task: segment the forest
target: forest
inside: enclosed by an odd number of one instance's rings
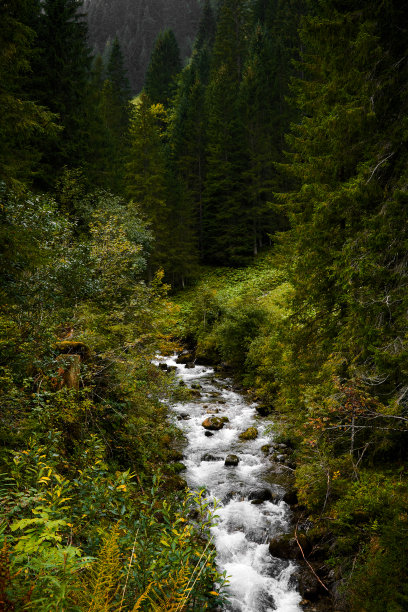
[[[92,52],[85,12],[93,3],[79,0],[3,0],[0,5],[0,382],[0,611],[228,611],[228,576],[219,571],[210,532],[217,514],[200,492],[185,489],[181,433],[169,415],[172,402],[190,399],[191,391],[154,363],[155,357],[190,350],[196,362],[224,368],[254,402],[276,438],[291,448],[293,462],[295,537],[305,559],[325,591],[324,604],[303,600],[303,609],[325,612],[403,612],[408,609],[408,164],[408,13],[398,0],[203,0],[198,28],[185,33],[193,39],[191,56],[185,62],[170,21],[161,23],[142,86],[130,84],[120,36],[113,37],[105,52]]]

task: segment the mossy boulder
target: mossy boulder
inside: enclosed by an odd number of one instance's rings
[[[194,362],[194,356],[191,352],[187,352],[183,351],[176,359],[176,363],[181,364],[185,364],[189,363]]]
[[[239,438],[241,441],[252,440],[256,439],[258,436],[258,429],[254,427],[249,427],[249,428],[240,434],[239,433]]]
[[[237,455],[231,454],[226,457],[225,462],[224,461],[225,466],[237,466],[239,462],[239,458]]]
[[[202,422],[202,426],[206,429],[208,430],[215,431],[222,429],[224,425],[225,421],[221,418],[215,416],[211,416],[206,419]]]

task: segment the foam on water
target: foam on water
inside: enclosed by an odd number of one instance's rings
[[[165,363],[176,368],[176,374],[188,386],[198,382],[201,386],[200,397],[189,402],[173,405],[174,417],[188,414],[188,419],[177,420],[177,424],[185,433],[187,445],[184,451],[186,469],[185,478],[191,488],[206,488],[208,497],[219,500],[217,524],[211,529],[217,551],[217,561],[220,571],[226,570],[229,577],[228,595],[229,603],[224,609],[229,612],[300,612],[300,594],[290,585],[290,578],[295,568],[292,563],[271,557],[268,551],[268,539],[289,529],[289,508],[283,501],[252,504],[248,497],[250,490],[272,487],[267,481],[268,465],[261,450],[261,446],[271,441],[271,436],[265,434],[265,423],[256,419],[255,405],[247,403],[244,397],[231,388],[231,380],[215,378],[213,368],[202,366],[188,368],[183,364],[177,364],[174,358],[158,358],[156,363]],[[211,437],[206,437],[202,422],[214,409],[218,409],[216,416],[227,416],[229,420],[221,430],[213,432]],[[243,442],[237,436],[250,426],[256,426],[259,433],[257,439]],[[238,466],[225,467],[224,461],[227,454],[237,454],[240,460]],[[202,459],[205,454],[214,455],[210,461]]]

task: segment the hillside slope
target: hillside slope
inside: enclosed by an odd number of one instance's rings
[[[174,31],[180,47],[182,58],[189,56],[200,16],[200,0],[174,0],[170,3],[166,0],[117,0],[113,3],[109,0],[85,0],[83,7],[88,16],[89,40],[95,51],[103,53],[107,41],[117,36],[121,44],[125,59],[133,92],[138,92],[143,85],[145,72],[147,67],[155,38],[162,29],[170,28]]]

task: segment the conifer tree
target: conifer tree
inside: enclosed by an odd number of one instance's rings
[[[87,121],[87,112],[91,58],[87,42],[87,25],[80,11],[82,0],[42,0],[37,34],[40,51],[33,66],[35,73],[33,93],[40,102],[59,115],[64,130],[47,153],[47,160],[49,171],[45,181],[50,181],[64,165],[72,165],[73,161],[78,166],[87,162],[93,156],[88,144],[89,128]]]
[[[301,351],[304,382],[319,374],[319,367],[335,354],[341,376],[376,381],[373,391],[388,398],[403,382],[405,367],[400,367],[404,352],[396,339],[402,331],[406,299],[402,297],[406,269],[401,247],[406,238],[406,210],[401,186],[405,179],[405,145],[401,139],[401,132],[406,124],[406,100],[400,96],[401,84],[406,82],[407,70],[403,48],[408,36],[407,24],[397,3],[361,2],[351,8],[340,2],[328,0],[320,5],[318,13],[305,19],[301,31],[301,38],[305,51],[302,64],[308,79],[298,79],[295,88],[298,106],[304,113],[303,119],[293,130],[290,140],[292,151],[288,170],[300,181],[300,189],[285,197],[292,227],[283,242],[285,257],[292,256],[292,279],[296,290],[294,303],[297,323],[293,341],[297,360]]]
[[[42,142],[57,132],[55,118],[45,107],[39,105],[27,95],[26,88],[27,79],[31,74],[31,66],[34,46],[36,42],[35,32],[30,26],[38,17],[39,10],[38,3],[34,1],[15,0],[9,3],[2,3],[0,7],[0,83],[0,180],[4,180],[9,184],[21,187],[21,181],[30,180],[38,166],[42,152]]]
[[[206,91],[206,110],[208,119],[207,140],[207,169],[204,198],[204,250],[205,258],[208,262],[229,263],[243,263],[251,250],[250,246],[252,234],[248,212],[246,192],[243,177],[243,172],[247,163],[244,134],[238,106],[237,97],[245,61],[246,43],[251,22],[251,14],[245,0],[225,0],[221,7],[213,53],[210,81]]]
[[[166,30],[159,34],[156,40],[146,75],[144,89],[153,104],[162,104],[167,108],[175,92],[176,78],[181,69],[181,64],[179,48],[174,34],[172,30]]]
[[[107,137],[107,144],[109,151],[108,183],[111,190],[121,193],[123,187],[123,167],[130,113],[129,103],[130,97],[130,88],[125,69],[123,57],[118,39],[115,38],[110,48],[110,53],[106,71],[106,78],[100,91],[100,114]]]
[[[155,239],[153,266],[163,265],[169,240],[169,229],[166,224],[167,220],[166,166],[162,140],[162,135],[166,125],[166,116],[164,107],[160,104],[152,105],[150,100],[146,94],[142,93],[135,104],[131,117],[129,133],[129,148],[126,165],[126,194],[140,207],[151,223]]]
[[[203,195],[205,179],[206,151],[206,129],[207,119],[205,109],[205,92],[208,85],[212,50],[215,33],[215,20],[210,1],[206,0],[192,57],[190,62],[181,73],[170,124],[169,135],[171,145],[172,161],[175,166],[177,175],[184,186],[184,194],[190,209],[190,214],[195,230],[195,234],[198,239],[198,249],[202,259],[204,251],[203,208]]]

